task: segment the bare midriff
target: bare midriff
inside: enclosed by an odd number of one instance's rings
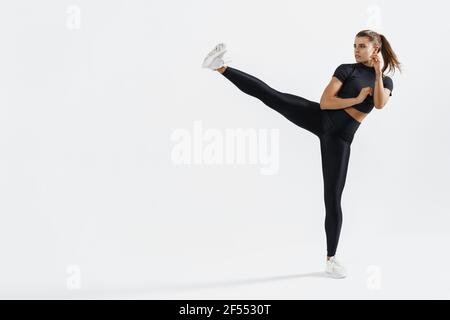
[[[363,119],[367,116],[367,113],[362,112],[352,107],[347,107],[349,108],[344,108],[344,112],[345,111],[357,121],[361,123]]]

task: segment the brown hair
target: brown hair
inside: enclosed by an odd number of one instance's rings
[[[368,37],[370,41],[376,46],[380,46],[382,57],[383,57],[384,65],[382,69],[382,74],[389,66],[389,71],[395,71],[396,67],[400,72],[402,71],[400,65],[402,64],[398,60],[396,55],[386,37],[383,35],[371,30],[363,30],[357,33],[356,37]]]

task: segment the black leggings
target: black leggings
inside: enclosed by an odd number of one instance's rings
[[[325,220],[325,227],[327,242],[327,256],[335,256],[342,224],[341,198],[345,183],[350,153],[350,147],[355,133],[360,123],[342,109],[320,109],[320,104],[292,94],[280,92],[272,88],[262,81],[255,77],[239,70],[228,66],[222,74],[243,92],[260,100],[265,104],[278,112],[293,123],[317,136],[320,140],[324,189],[324,197],[326,213]]]

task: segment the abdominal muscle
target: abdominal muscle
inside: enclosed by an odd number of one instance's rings
[[[367,113],[362,112],[352,107],[347,107],[349,108],[344,108],[344,112],[345,111],[357,121],[361,123],[363,119],[367,116]]]

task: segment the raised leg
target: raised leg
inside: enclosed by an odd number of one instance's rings
[[[260,100],[266,105],[280,113],[286,118],[297,125],[309,131],[318,136],[322,133],[322,116],[319,103],[311,101],[296,95],[280,92],[272,88],[264,82],[253,76],[237,69],[228,66],[220,73],[237,86],[243,92]]]

